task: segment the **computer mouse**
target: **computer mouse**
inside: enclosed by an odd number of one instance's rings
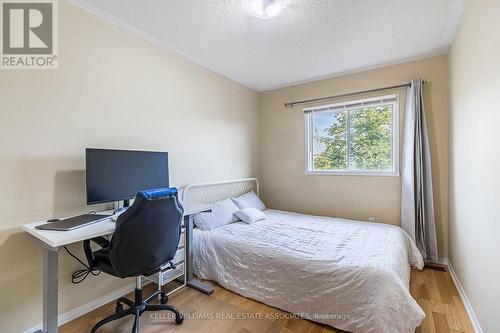
[[[58,218],[53,218],[46,221],[47,222],[56,222],[61,220]]]

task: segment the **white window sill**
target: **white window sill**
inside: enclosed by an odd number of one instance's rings
[[[360,176],[383,177],[398,177],[400,176],[399,172],[387,171],[363,171],[345,170],[347,171],[334,170],[330,171],[326,170],[309,170],[305,172],[305,175],[319,175],[342,176]]]

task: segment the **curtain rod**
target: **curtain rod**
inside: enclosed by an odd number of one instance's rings
[[[409,87],[411,86],[411,82],[409,82],[409,83],[391,86],[374,89],[367,90],[349,93],[337,95],[318,98],[298,101],[286,103],[284,104],[285,108],[292,108],[296,105],[303,104],[325,100],[328,100],[336,98],[348,97],[350,96],[364,94],[381,91],[386,90],[401,88]],[[428,82],[424,79],[421,83],[425,84]]]

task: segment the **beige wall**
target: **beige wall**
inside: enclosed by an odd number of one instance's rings
[[[498,316],[500,307],[500,270],[497,263],[500,252],[500,212],[498,208],[500,199],[500,178],[498,174],[500,167],[500,19],[500,0],[470,0],[450,52],[450,216],[449,249],[451,262],[472,305],[484,332],[500,332],[500,324]]]
[[[0,71],[0,332],[17,332],[41,323],[41,252],[36,243],[19,230],[21,224],[46,218],[89,211],[95,207],[86,207],[84,189],[84,147],[93,147],[159,150],[170,152],[171,183],[175,185],[256,175],[258,166],[258,97],[257,93],[129,33],[65,2],[60,1],[60,69],[45,71]],[[70,284],[70,274],[78,266],[66,253],[60,252],[60,313],[73,309],[130,282],[106,276],[92,277],[77,287]],[[81,255],[81,243],[71,247]]]
[[[263,93],[261,99],[261,191],[264,201],[272,208],[292,210],[306,213],[364,220],[374,216],[377,221],[400,225],[400,211],[401,181],[399,177],[304,175],[304,117],[301,107],[286,110],[282,104],[293,101],[365,90],[409,82],[413,78],[423,77],[431,83],[424,87],[426,102],[433,167],[434,195],[439,252],[440,256],[447,257],[448,196],[448,89],[447,56],[431,58],[304,84]],[[404,111],[405,89],[395,91],[401,93],[400,108]]]
[[[421,76],[430,82],[425,89],[432,157],[439,255],[447,258],[449,237],[450,258],[477,312],[486,332],[497,331],[494,315],[499,306],[500,288],[494,288],[500,272],[488,264],[491,257],[500,250],[496,236],[499,232],[498,215],[493,209],[498,198],[499,181],[492,173],[499,169],[500,159],[496,126],[500,101],[500,39],[494,32],[500,29],[497,18],[500,2],[471,0],[452,48],[450,65],[446,56],[410,62],[266,92],[259,94],[64,2],[60,1],[60,69],[51,71],[0,71],[0,224],[0,314],[1,332],[16,332],[37,325],[41,319],[41,253],[36,243],[20,231],[20,225],[34,220],[89,211],[85,204],[83,150],[89,147],[165,150],[170,152],[171,183],[178,186],[194,182],[227,179],[256,175],[260,177],[262,198],[272,208],[364,220],[374,216],[379,221],[398,225],[400,218],[400,177],[304,175],[304,118],[300,106],[290,111],[282,106],[286,102],[404,83]],[[77,266],[70,257],[63,253],[60,257],[60,314],[130,283],[104,275],[90,278],[81,285],[71,286],[70,275]],[[451,134],[448,130],[448,90],[449,78],[451,82]],[[400,94],[401,124],[405,100],[404,90],[395,90]],[[81,243],[70,247],[81,255]],[[482,274],[487,267],[493,270],[493,275]],[[452,201],[448,210],[448,188]],[[448,237],[448,215],[450,211],[450,224]],[[449,139],[451,144],[451,160],[449,156]],[[448,185],[448,170],[452,179]]]

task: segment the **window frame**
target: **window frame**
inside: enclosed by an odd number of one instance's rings
[[[332,104],[316,106],[303,109],[305,122],[305,175],[340,175],[355,176],[400,177],[400,157],[399,138],[400,132],[399,115],[400,111],[399,104],[399,94],[393,94],[355,100],[349,100],[344,102]],[[375,107],[383,105],[392,105],[392,170],[365,170],[359,169],[337,170],[314,170],[313,159],[313,134],[314,134],[312,117],[315,112],[346,112],[350,110],[362,108],[365,103],[370,103],[369,107]],[[343,108],[343,110],[327,111],[318,111],[330,108]],[[373,103],[378,101],[380,103]]]

